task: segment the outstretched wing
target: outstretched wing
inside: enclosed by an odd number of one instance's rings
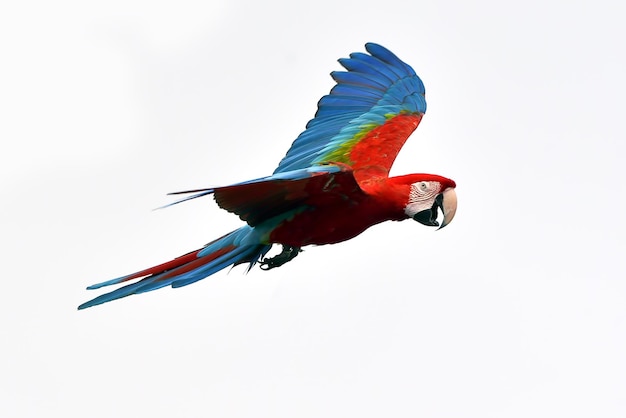
[[[382,46],[368,42],[365,47],[369,55],[364,53],[351,53],[350,58],[340,59],[340,64],[348,71],[334,72],[330,74],[337,83],[330,92],[319,101],[315,118],[308,122],[306,129],[294,142],[274,173],[282,173],[325,163],[341,163],[350,166],[354,171],[379,176],[387,176],[396,157],[409,135],[415,130],[426,110],[425,93],[423,83],[411,67]]]

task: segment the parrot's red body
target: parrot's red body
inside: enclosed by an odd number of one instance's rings
[[[351,179],[338,180],[334,178],[334,185],[343,193],[330,196],[323,194],[313,194],[305,201],[305,205],[317,208],[298,213],[292,218],[282,223],[273,230],[270,235],[270,241],[296,247],[301,247],[312,244],[333,244],[353,238],[371,226],[388,220],[399,221],[407,218],[404,209],[412,180],[410,175],[406,177],[389,179],[379,179],[362,188],[363,192],[359,193]],[[424,175],[418,175],[421,180]],[[310,227],[315,224],[315,228]]]
[[[417,174],[389,177],[389,170],[406,140],[419,124],[426,109],[423,83],[411,68],[382,46],[368,43],[365,47],[370,54],[354,53],[339,62],[349,71],[331,73],[338,84],[320,100],[315,118],[307,124],[307,128],[297,139],[272,175],[230,186],[179,192],[174,194],[195,193],[171,205],[212,193],[220,207],[238,215],[246,225],[208,244],[203,248],[157,266],[89,287],[91,289],[141,279],[82,304],[81,309],[130,295],[168,286],[181,287],[202,279],[228,266],[246,263],[251,267],[258,262],[263,270],[278,267],[296,257],[304,245],[333,244],[353,238],[371,226],[389,220],[398,221],[411,218],[427,226],[438,226],[438,209],[444,213],[441,228],[451,222],[456,210],[455,182],[445,177],[429,174]],[[263,258],[273,244],[282,244],[283,252],[271,258]]]

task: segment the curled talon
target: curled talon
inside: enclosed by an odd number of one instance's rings
[[[279,267],[295,258],[298,254],[302,251],[300,247],[294,247],[283,245],[283,248],[280,254],[270,258],[266,258],[259,262],[261,269],[265,271],[269,270],[273,268]]]

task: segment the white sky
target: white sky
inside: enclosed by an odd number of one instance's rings
[[[319,1],[306,4],[287,1],[130,2],[126,0],[94,6],[79,2],[13,2],[0,8],[0,112],[3,286],[0,298],[2,341],[0,348],[0,416],[180,417],[626,417],[626,316],[624,127],[626,6],[618,2],[527,1],[523,2]],[[317,100],[333,86],[329,71],[340,69],[335,59],[363,49],[367,41],[382,43],[415,68],[427,87],[428,113],[396,162],[393,173],[431,172],[456,179],[459,207],[454,223],[439,233],[413,222],[383,224],[344,244],[311,248],[281,269],[244,275],[242,267],[179,290],[165,289],[78,312],[75,306],[98,293],[84,291],[85,286],[168,260],[200,246],[242,224],[208,198],[158,212],[150,209],[169,202],[165,192],[229,183],[270,174],[314,112]]]

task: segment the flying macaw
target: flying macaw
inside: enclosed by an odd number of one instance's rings
[[[366,43],[365,48],[368,53],[354,53],[338,62],[347,70],[330,73],[336,84],[318,103],[317,113],[294,142],[272,175],[227,186],[172,193],[190,195],[167,206],[211,194],[221,208],[238,215],[247,224],[199,249],[162,264],[88,287],[94,289],[140,279],[82,304],[77,309],[83,309],[124,297],[169,286],[176,288],[191,284],[230,266],[248,263],[248,272],[257,262],[264,271],[280,266],[296,257],[304,246],[338,243],[355,237],[373,225],[389,220],[398,221],[411,218],[426,226],[438,226],[438,208],[443,212],[442,228],[450,223],[455,215],[457,203],[454,181],[438,175],[417,174],[389,177],[390,168],[404,143],[420,122],[426,110],[424,85],[412,68],[384,47],[374,43]],[[274,243],[282,245],[282,252],[271,258],[264,258]]]

